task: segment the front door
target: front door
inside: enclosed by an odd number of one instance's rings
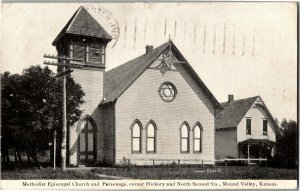
[[[81,124],[80,133],[78,141],[78,164],[91,165],[95,163],[96,161],[96,134],[95,132],[96,128],[93,124],[90,119],[86,118],[88,119],[83,120]]]

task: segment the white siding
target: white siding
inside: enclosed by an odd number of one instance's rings
[[[214,160],[214,110],[213,106],[209,100],[200,89],[187,71],[182,68],[178,67],[179,72],[168,72],[163,75],[157,70],[147,69],[123,94],[117,101],[116,106],[116,156],[115,160],[118,164],[123,157],[128,158],[134,163],[140,163],[135,159],[181,159],[210,160]],[[180,153],[180,126],[185,120],[191,128],[199,121],[203,128],[203,138],[202,153],[193,153],[193,134],[190,130],[190,153]],[[142,154],[131,154],[131,134],[130,127],[135,119],[140,120],[143,126],[142,135]],[[145,126],[151,119],[157,124],[157,153],[154,154],[146,153],[146,133]],[[174,101],[169,103],[162,101],[158,93],[159,86],[166,81],[170,81],[176,86],[178,93]],[[205,163],[214,163],[211,161]]]
[[[271,121],[268,117],[266,113],[261,107],[253,106],[247,113],[243,119],[241,121],[238,126],[238,142],[240,142],[250,138],[255,139],[267,139],[272,141],[276,141],[275,130],[274,123],[273,125]],[[246,132],[246,118],[251,118],[251,135],[247,135]],[[263,135],[263,119],[267,119],[268,121],[268,133],[267,135]]]
[[[100,142],[101,138],[101,131],[99,131],[99,124],[101,124],[101,120],[100,113],[98,106],[101,101],[103,97],[103,71],[88,70],[80,69],[72,69],[75,70],[71,74],[74,80],[81,85],[82,89],[85,93],[84,98],[85,102],[80,108],[82,111],[82,117],[88,115],[92,117],[95,122],[97,126],[98,131],[97,136],[97,149],[103,148]],[[70,134],[69,145],[70,143],[69,163],[75,165],[77,164],[77,140],[80,132],[77,132],[77,127],[78,123],[75,123],[70,129]],[[99,152],[97,152],[97,157],[99,157]]]

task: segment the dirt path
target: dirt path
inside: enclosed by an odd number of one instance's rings
[[[103,174],[95,173],[97,172],[94,172],[90,171],[96,167],[92,167],[78,166],[80,167],[72,168],[67,168],[66,170],[82,171],[88,171],[94,174],[100,178],[103,179],[111,179],[116,180],[127,179],[131,179],[133,178],[125,177],[115,176]]]
[[[124,177],[114,176],[102,174],[95,173],[93,172],[95,175],[101,178],[102,178],[106,179],[104,178],[116,180],[126,179],[130,179],[132,178]]]

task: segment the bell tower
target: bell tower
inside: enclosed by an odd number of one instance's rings
[[[81,85],[82,89],[85,93],[84,100],[86,102],[81,105],[80,110],[82,111],[81,120],[69,128],[67,135],[67,145],[68,155],[67,160],[69,164],[78,164],[82,162],[88,162],[95,163],[97,159],[98,148],[96,147],[97,139],[100,135],[92,133],[92,136],[85,140],[84,132],[88,132],[83,124],[93,124],[94,129],[96,130],[100,123],[101,118],[98,106],[103,99],[104,74],[106,66],[106,50],[107,44],[113,39],[94,18],[89,13],[84,7],[80,6],[79,8],[71,18],[52,43],[52,45],[56,47],[59,57],[67,57],[73,59],[68,65],[73,71],[71,75],[75,81]],[[57,67],[59,72],[62,68],[61,67]]]
[[[96,107],[100,103],[103,98],[103,73],[105,72],[106,64],[106,51],[105,51],[107,44],[113,39],[104,29],[90,14],[84,7],[80,6],[52,43],[56,48],[59,56],[63,56],[82,61],[71,61],[70,64],[74,65],[72,74],[71,74],[75,81],[81,85],[86,95],[85,95],[84,99],[86,103],[83,106],[84,113],[91,115],[92,106]],[[97,101],[97,105],[93,103]]]

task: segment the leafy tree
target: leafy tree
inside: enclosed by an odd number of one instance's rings
[[[296,161],[298,161],[298,126],[296,121],[283,119],[284,120],[280,123],[279,128],[277,135],[276,155],[275,157],[283,163],[282,165],[286,167],[295,167],[296,165]],[[277,123],[279,123],[278,121],[277,119]]]
[[[20,151],[25,151],[29,161],[30,157],[38,164],[37,153],[49,149],[49,142],[52,142],[52,135],[54,130],[57,130],[57,135],[58,149],[57,153],[59,158],[62,138],[62,85],[61,80],[57,79],[52,71],[48,67],[32,66],[23,71],[22,75],[16,74],[10,74],[8,71],[1,75],[1,91],[2,97],[1,101],[2,109],[1,115],[2,121],[2,145],[1,150],[4,163],[5,162],[9,162],[8,153],[8,149],[11,148],[15,150],[15,158],[21,163]],[[67,75],[67,124],[71,125],[80,119],[81,112],[78,107],[84,102],[83,99],[84,93],[82,90],[80,85],[76,83],[70,75]]]

